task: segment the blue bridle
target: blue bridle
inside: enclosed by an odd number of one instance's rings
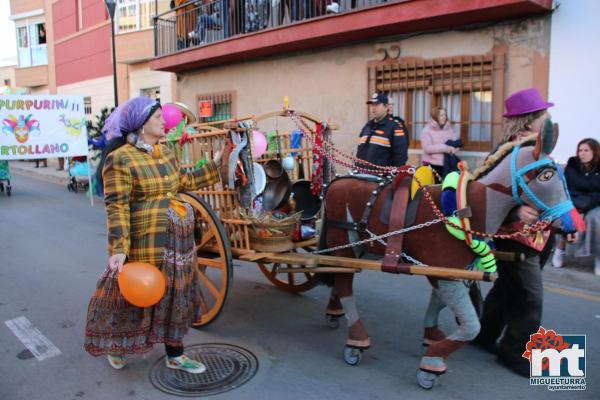
[[[523,192],[542,212],[539,219],[545,219],[551,221],[560,217],[574,208],[570,196],[562,169],[555,161],[549,158],[540,159],[517,170],[517,161],[520,145],[516,145],[513,150],[511,161],[512,194],[515,201],[520,205],[524,204],[518,193],[518,188],[521,188]],[[530,171],[545,166],[550,166],[556,169],[562,181],[567,198],[568,199],[551,207],[548,206],[533,193],[523,178],[526,173]]]

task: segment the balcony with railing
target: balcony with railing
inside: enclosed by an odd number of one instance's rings
[[[239,60],[346,43],[368,40],[378,37],[438,29],[449,29],[459,26],[542,13],[551,10],[552,0],[329,0],[205,0],[191,1],[157,15],[154,20],[155,59],[152,63],[152,69],[176,72]]]
[[[46,65],[48,64],[48,59],[47,44],[33,44],[28,47],[18,47],[18,63],[19,67],[28,67]]]
[[[17,27],[17,44],[18,66],[15,71],[15,78],[18,86],[29,87],[38,87],[48,84],[48,47],[46,37],[45,22],[38,22],[22,25]]]
[[[157,38],[157,56],[169,55],[179,51],[253,33],[284,26],[289,26],[317,18],[332,15],[353,11],[388,2],[387,0],[340,0],[340,3],[323,0],[248,0],[242,2],[232,0],[215,0],[200,3],[192,2],[159,15],[156,22]],[[394,0],[398,2],[407,0]],[[235,3],[232,8],[230,3]],[[243,8],[237,6],[241,4]]]

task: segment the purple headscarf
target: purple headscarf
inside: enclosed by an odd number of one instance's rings
[[[125,136],[129,133],[135,132],[142,128],[142,127],[152,114],[160,105],[159,101],[142,96],[130,99],[115,109],[109,116],[106,121],[102,130],[106,135],[108,140],[118,137]]]
[[[98,184],[97,186],[98,190],[102,191],[103,185],[103,179],[102,174],[106,158],[110,153],[126,143],[127,140],[137,140],[137,135],[133,135],[128,139],[126,135],[139,131],[151,116],[160,106],[160,102],[149,98],[140,96],[129,100],[114,110],[105,121],[102,131],[106,136],[106,143],[96,174]]]

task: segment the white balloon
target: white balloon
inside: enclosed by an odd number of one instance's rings
[[[282,161],[282,165],[285,170],[287,171],[291,171],[294,169],[295,163],[294,157],[291,155],[287,155]]]

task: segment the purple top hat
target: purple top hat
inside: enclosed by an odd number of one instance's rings
[[[544,101],[539,91],[535,88],[528,88],[514,93],[508,97],[505,101],[506,112],[503,117],[513,117],[526,114],[537,111],[543,110],[553,106],[553,103]]]

